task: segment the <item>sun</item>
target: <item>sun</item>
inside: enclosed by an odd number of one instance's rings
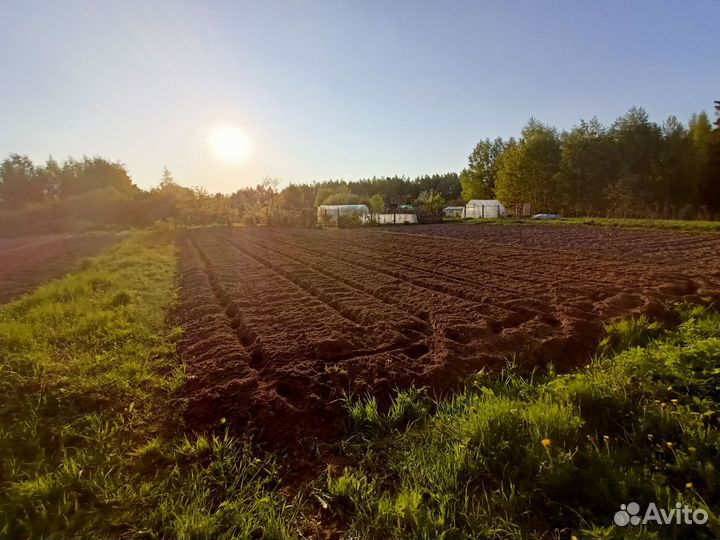
[[[232,125],[221,125],[213,128],[208,132],[207,143],[212,153],[220,160],[228,164],[239,164],[247,160],[252,151],[252,142],[244,130],[239,127]]]

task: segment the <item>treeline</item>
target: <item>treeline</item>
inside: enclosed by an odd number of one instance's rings
[[[571,130],[562,132],[535,119],[529,121],[518,140],[487,139],[478,143],[469,157],[469,165],[461,172],[462,198],[497,198],[513,211],[520,212],[529,205],[533,212],[554,212],[571,215],[694,219],[717,219],[720,215],[720,117],[712,125],[706,113],[694,114],[685,125],[672,115],[660,125],[650,121],[647,113],[642,108],[632,108],[607,128],[595,119],[581,122]],[[716,102],[716,114],[720,115],[720,102]]]
[[[312,226],[315,222],[316,208],[323,205],[366,204],[372,213],[395,212],[403,211],[403,207],[414,205],[418,210],[427,212],[433,216],[438,216],[446,201],[460,201],[461,188],[458,173],[448,173],[421,176],[414,179],[399,176],[364,179],[355,181],[333,180],[322,182],[291,184],[278,190],[279,180],[267,179],[256,187],[243,188],[230,195],[233,206],[244,221],[249,224],[261,222],[276,224]]]
[[[97,229],[122,229],[130,227],[147,227],[162,219],[192,224],[207,224],[219,222],[231,222],[234,216],[229,197],[220,194],[212,195],[202,188],[187,188],[179,186],[173,179],[169,171],[165,170],[158,186],[150,190],[142,190],[133,183],[123,163],[109,161],[99,157],[76,159],[71,158],[62,163],[50,158],[45,164],[37,165],[26,156],[12,154],[0,164],[0,236],[77,231]]]
[[[58,232],[109,225],[128,226],[143,222],[143,209],[136,201],[145,193],[133,184],[124,166],[98,157],[79,160],[69,159],[62,163],[50,158],[44,165],[36,165],[26,156],[12,154],[0,164],[0,235]]]
[[[100,228],[144,227],[162,221],[177,225],[227,224],[237,222],[312,226],[315,222],[315,208],[322,204],[367,204],[372,212],[396,212],[411,204],[422,214],[437,216],[444,204],[460,204],[472,198],[499,199],[513,212],[553,212],[565,215],[702,219],[720,219],[720,102],[716,102],[717,119],[713,125],[706,113],[694,114],[685,125],[672,115],[660,125],[650,121],[644,109],[634,107],[608,127],[593,119],[562,132],[531,118],[518,139],[481,140],[470,155],[468,165],[462,172],[421,176],[413,179],[401,176],[291,184],[281,189],[279,180],[267,179],[254,187],[242,188],[229,195],[208,193],[206,189],[181,187],[166,168],[156,188],[144,191],[135,185],[123,164],[98,157],[35,164],[26,156],[12,154],[0,164],[0,235],[41,233]]]
[[[281,189],[279,180],[269,178],[254,187],[242,188],[229,195],[218,193],[212,194],[202,187],[187,188],[179,185],[168,170],[164,170],[157,187],[145,191],[137,187],[123,164],[98,157],[66,160],[63,164],[51,158],[45,164],[35,164],[26,156],[12,154],[0,164],[0,235],[27,234],[150,226],[160,221],[176,226],[242,223],[249,224],[280,224],[302,226],[314,226],[316,217],[316,206],[323,204],[367,203],[373,212],[396,210],[399,206],[419,202],[423,204],[460,198],[460,185],[458,173],[413,178],[399,177],[375,178],[350,182],[340,180],[308,184],[291,184]],[[434,199],[422,198],[424,193],[434,194]]]
[[[377,212],[415,203],[423,192],[433,192],[442,195],[447,201],[460,200],[461,188],[458,173],[451,173],[420,176],[414,179],[399,176],[364,179],[354,181],[336,180],[308,183],[291,184],[278,192],[278,207],[293,210],[316,207],[325,204],[367,204],[374,207]],[[252,196],[260,187],[240,189],[232,196],[241,199]],[[280,181],[266,180],[262,186],[277,186]]]

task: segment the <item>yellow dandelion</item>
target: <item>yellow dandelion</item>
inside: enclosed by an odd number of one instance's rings
[[[696,448],[694,447],[689,447],[688,450],[689,452],[694,453],[696,450]]]
[[[686,488],[691,489],[694,487],[692,482],[687,482],[685,486]]]
[[[666,441],[666,444],[668,448],[672,448],[673,447],[673,443],[668,441],[667,443]]]
[[[571,538],[571,540],[578,540],[578,537],[576,535],[572,535]]]
[[[607,435],[603,435],[603,439],[606,441],[607,441],[611,438]]]
[[[551,446],[552,442],[551,439],[547,438],[543,439],[542,439],[541,443],[544,447],[548,448],[547,447]]]
[[[663,402],[660,404],[661,408],[665,408],[667,407],[666,403]]]
[[[668,386],[667,389],[668,391],[672,391],[673,389],[673,387],[672,386]]]
[[[677,404],[678,403],[678,399],[671,399],[671,401],[673,404]]]

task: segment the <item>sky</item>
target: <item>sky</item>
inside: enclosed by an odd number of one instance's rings
[[[12,153],[26,154],[35,161],[97,155],[125,163],[135,183],[146,189],[157,184],[166,165],[180,184],[228,193],[272,176],[286,183],[399,175],[413,176],[462,170],[474,145],[482,138],[516,136],[531,116],[564,130],[593,115],[608,125],[632,106],[643,106],[658,123],[672,113],[685,122],[693,112],[712,111],[713,99],[720,99],[719,43],[720,3],[716,0],[678,2],[658,0],[538,1],[307,0],[205,1],[121,0],[1,0],[0,11],[0,160]],[[219,125],[244,133],[243,159],[223,160],[208,142]]]

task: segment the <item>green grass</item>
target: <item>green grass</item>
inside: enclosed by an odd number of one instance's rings
[[[644,320],[610,326],[606,356],[600,356],[583,372],[560,376],[553,374],[523,376],[511,367],[498,377],[480,373],[468,380],[466,389],[451,399],[436,401],[431,411],[417,415],[414,423],[397,425],[392,407],[387,413],[379,412],[371,399],[348,402],[353,435],[345,448],[358,462],[339,477],[326,479],[324,490],[328,505],[344,517],[352,535],[365,538],[436,538],[497,537],[520,538],[558,535],[554,531],[567,530],[580,537],[602,538],[639,537],[677,538],[716,537],[720,532],[718,518],[720,494],[720,426],[718,422],[720,387],[720,315],[706,308],[682,309],[683,322],[677,329],[658,337],[658,328]],[[612,526],[612,519],[620,504],[632,501],[645,505],[653,500],[666,509],[679,502],[708,509],[712,518],[706,527],[676,525],[653,529],[622,529]],[[394,403],[416,401],[415,410],[425,410],[415,391],[400,393]]]
[[[273,458],[258,459],[247,444],[228,436],[180,435],[190,432],[181,425],[182,393],[186,372],[174,353],[178,330],[166,326],[166,316],[174,300],[175,250],[167,236],[159,233],[135,235],[119,246],[95,258],[84,261],[79,272],[60,279],[0,309],[0,483],[0,538],[148,537],[207,538],[260,536],[278,538],[290,536],[297,509],[277,494],[278,470]]]
[[[536,225],[555,226],[582,225],[627,228],[649,228],[694,231],[720,231],[720,221],[684,220],[636,219],[604,218],[564,218],[556,220],[540,220],[507,218],[495,219],[466,219],[461,223],[470,224],[487,224]]]

